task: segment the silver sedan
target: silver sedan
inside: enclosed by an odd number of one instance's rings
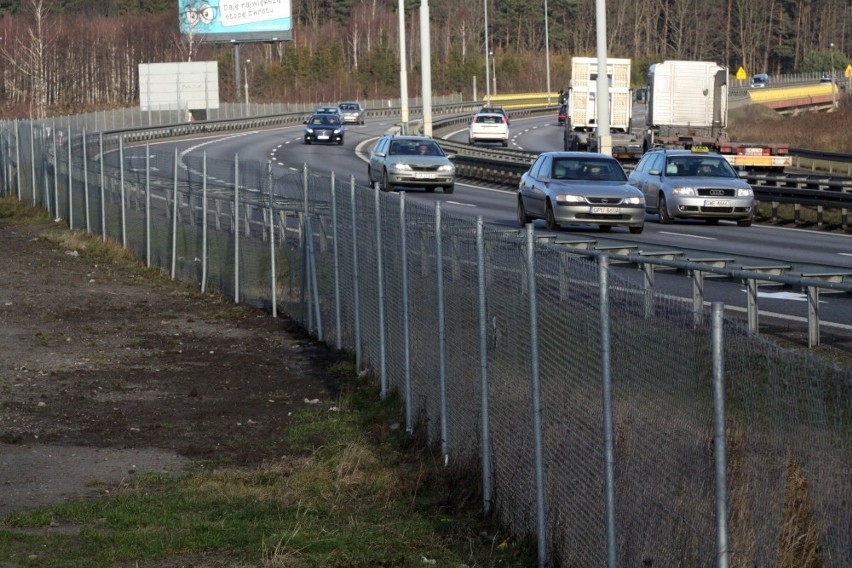
[[[724,156],[710,152],[705,148],[693,148],[692,150],[674,149],[657,149],[647,152],[631,174],[629,181],[643,192],[648,213],[658,213],[660,222],[666,224],[678,219],[702,219],[709,224],[717,224],[720,219],[735,220],[739,226],[748,226],[752,224],[754,213],[754,192],[750,185],[740,177]]]
[[[617,159],[604,155],[581,152],[545,152],[540,155],[529,170],[523,174],[519,185],[517,208],[518,222],[522,227],[536,219],[544,219],[549,230],[558,230],[561,225],[597,225],[601,231],[608,231],[615,226],[627,226],[631,233],[637,234],[643,232],[645,216],[645,201],[640,191],[628,183],[626,174]]]

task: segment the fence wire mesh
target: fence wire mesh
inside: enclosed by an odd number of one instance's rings
[[[517,535],[540,534],[545,538],[549,566],[599,566],[607,564],[605,452],[602,375],[611,368],[615,457],[616,548],[620,566],[716,566],[717,558],[712,344],[708,317],[697,318],[691,304],[655,293],[650,299],[634,269],[613,264],[605,284],[595,263],[542,238],[533,247],[535,295],[531,295],[527,242],[522,231],[486,226],[478,233],[476,221],[340,178],[312,172],[283,173],[267,163],[178,154],[141,145],[125,146],[119,137],[18,121],[0,125],[1,193],[41,206],[73,227],[112,239],[176,278],[254,305],[287,313],[320,340],[352,352],[381,381],[383,393],[400,392],[412,429],[421,429],[450,463],[482,471],[493,491],[484,505]],[[851,566],[852,557],[852,374],[810,353],[788,351],[728,320],[723,327],[730,566]],[[610,331],[608,360],[602,350],[604,328]],[[540,381],[541,407],[535,408],[534,379]],[[600,290],[608,289],[608,311],[602,311]],[[537,472],[535,447],[541,447],[542,470]],[[539,495],[543,496],[544,520],[537,517]],[[540,412],[541,434],[537,440],[536,412]]]

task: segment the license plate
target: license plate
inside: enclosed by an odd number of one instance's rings
[[[415,173],[414,175],[415,179],[431,179],[436,177],[436,174],[432,173]]]
[[[705,200],[705,207],[730,207],[730,201],[728,200]]]
[[[594,214],[609,215],[613,215],[620,214],[620,207],[591,207],[591,213]]]
[[[329,139],[329,135],[325,134],[318,134],[317,138],[320,139]]]

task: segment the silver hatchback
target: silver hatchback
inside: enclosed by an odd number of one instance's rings
[[[753,220],[755,207],[754,192],[750,185],[741,178],[725,157],[701,147],[690,150],[659,149],[650,151],[645,154],[629,177],[630,182],[642,191],[648,212],[658,213],[660,222],[666,224],[678,219],[702,219],[711,224],[716,224],[721,219],[735,220],[739,226],[750,226]]]

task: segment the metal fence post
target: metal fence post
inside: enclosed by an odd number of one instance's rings
[[[331,175],[331,196],[332,218],[332,229],[334,272],[334,289],[335,311],[335,348],[339,350],[342,348],[341,311],[340,282],[340,271],[338,227],[336,179],[334,171]]]
[[[31,163],[31,174],[32,178],[31,181],[33,200],[33,205],[35,206],[37,202],[36,176],[35,155],[35,148],[34,137],[35,139],[34,121],[30,121],[30,141]]]
[[[84,129],[82,136],[82,150],[83,154],[82,158],[83,168],[83,180],[84,200],[85,214],[86,232],[91,233],[90,207],[89,196],[88,169],[87,135],[87,133]]]
[[[536,524],[538,559],[538,565],[543,568],[548,562],[548,554],[546,541],[548,531],[546,526],[542,429],[542,410],[538,341],[537,300],[535,269],[535,246],[534,225],[529,222],[526,226],[526,278],[528,298],[531,370],[531,385],[534,450],[534,469],[536,504]]]
[[[171,261],[170,274],[173,281],[176,275],[177,240],[178,198],[179,200],[178,187],[178,150],[176,147],[174,151],[173,174],[173,201],[172,206],[173,210],[172,215]]]
[[[146,266],[151,267],[151,213],[152,215],[151,206],[150,168],[150,152],[149,145],[146,141],[146,154],[145,167],[146,171],[145,192],[145,219],[146,229],[145,233],[146,237]]]
[[[614,473],[615,459],[613,401],[611,367],[611,340],[609,290],[608,284],[609,268],[608,257],[603,255],[598,258],[599,276],[601,332],[601,358],[604,455],[606,515],[607,563],[608,568],[617,568],[615,519],[615,488]]]
[[[727,520],[728,514],[726,441],[725,378],[723,323],[724,306],[722,302],[712,302],[712,349],[713,371],[714,427],[714,450],[716,482],[717,556],[717,568],[729,568],[729,557]]]
[[[350,177],[350,195],[352,222],[352,264],[353,268],[354,324],[355,347],[356,361],[356,369],[360,371],[362,363],[361,328],[360,321],[360,287],[359,283],[360,275],[359,266],[358,243],[356,195],[356,185],[354,175]]]
[[[491,469],[491,450],[490,445],[488,367],[487,363],[488,349],[485,255],[483,230],[484,226],[483,218],[478,215],[476,229],[477,269],[478,281],[478,309],[480,360],[481,398],[481,447],[483,494],[483,511],[487,516],[491,511],[492,504]]]
[[[447,406],[446,365],[446,337],[444,303],[443,270],[442,229],[441,201],[435,203],[436,270],[437,280],[438,323],[439,349],[440,410],[441,445],[445,466],[448,462],[448,439]]]
[[[388,393],[387,376],[385,314],[385,295],[383,273],[382,237],[381,232],[382,225],[381,221],[380,192],[376,191],[374,194],[374,204],[376,248],[376,256],[377,272],[376,276],[378,295],[378,302],[380,361],[380,393],[381,399],[385,399]]]
[[[53,146],[54,178],[54,183],[53,187],[54,191],[54,197],[52,207],[48,203],[48,211],[54,213],[54,221],[59,221],[59,199],[58,195],[59,177],[59,172],[60,162],[58,153],[57,140],[59,133],[57,129],[56,122],[54,121],[52,130],[53,134],[52,138]]]
[[[406,219],[405,194],[403,191],[400,195],[400,203],[399,207],[401,262],[402,303],[403,323],[403,344],[405,383],[405,405],[406,431],[410,434],[414,432],[413,415],[411,374],[410,324],[408,265]]]
[[[105,174],[103,140],[103,132],[99,132],[99,148],[100,178],[100,222],[102,238],[102,241],[106,242],[106,219],[105,196]]]
[[[208,187],[207,176],[207,155],[205,150],[202,156],[202,209],[203,213],[202,222],[202,275],[200,288],[202,293],[206,292],[206,286],[208,266],[207,240],[208,236],[208,195],[207,191]]]
[[[271,288],[270,293],[272,317],[277,317],[277,286],[276,263],[275,220],[274,200],[273,191],[273,185],[272,162],[268,160],[267,165],[267,171],[269,190],[269,208],[270,230],[269,234],[270,246],[270,254]]]
[[[67,166],[68,170],[68,181],[67,185],[68,193],[68,217],[69,229],[73,230],[73,186],[72,163],[72,141],[71,137],[72,135],[69,121],[67,142],[68,150],[68,162]]]
[[[120,162],[119,166],[120,174],[120,194],[121,204],[120,208],[121,214],[122,247],[127,248],[126,227],[125,193],[124,153],[123,135],[119,135],[119,150]]]
[[[234,172],[234,210],[233,225],[235,247],[234,252],[234,299],[235,303],[239,303],[239,217],[239,155],[235,153]]]

